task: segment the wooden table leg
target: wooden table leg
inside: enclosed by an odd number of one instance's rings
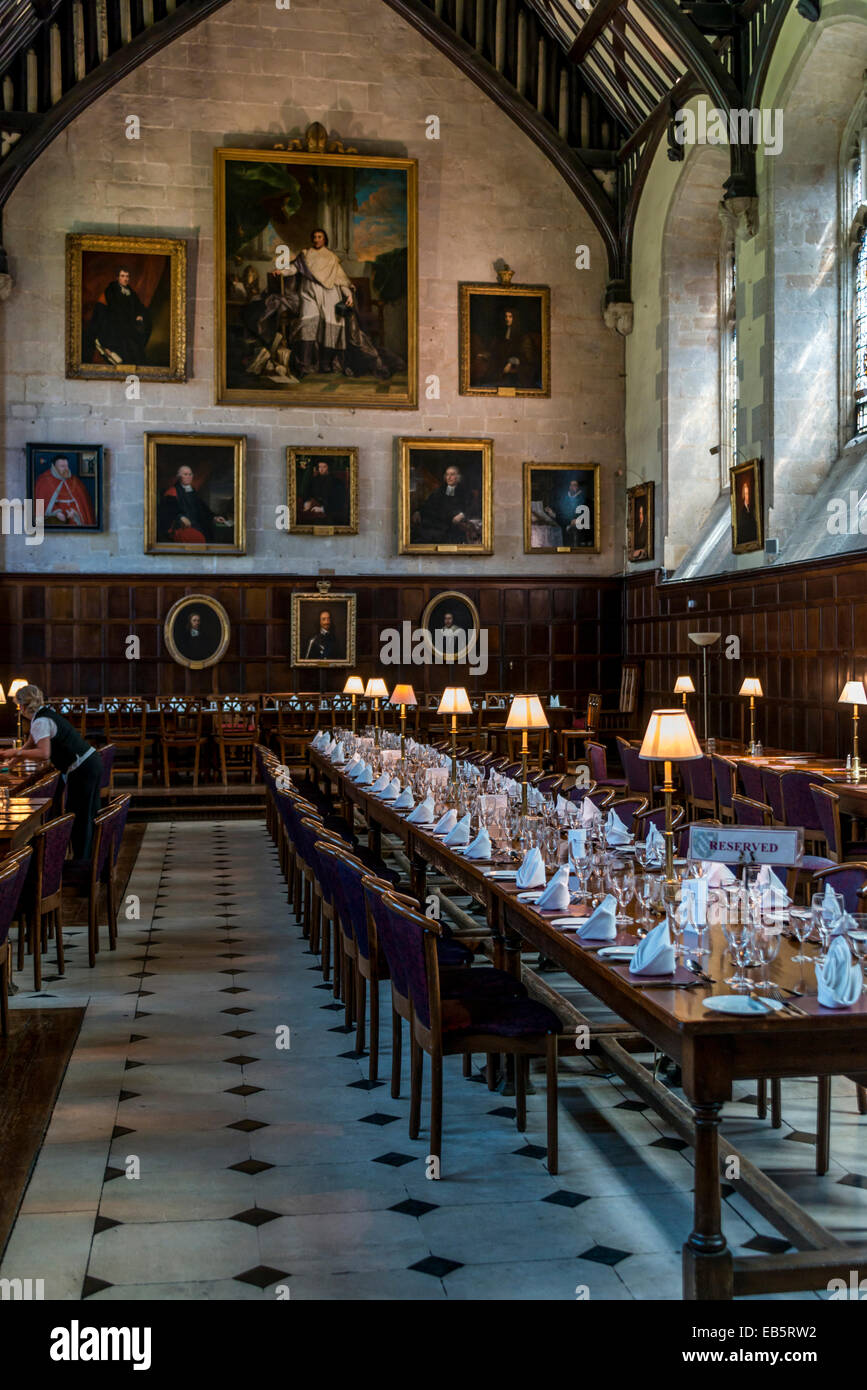
[[[733,1296],[732,1257],[721,1229],[721,1203],[718,1142],[722,1103],[693,1103],[696,1134],[695,1161],[694,1227],[683,1249],[683,1297],[685,1301],[730,1300]]]
[[[423,912],[426,907],[426,879],[427,865],[425,859],[417,853],[413,852],[411,856],[411,882],[413,895],[417,898]]]

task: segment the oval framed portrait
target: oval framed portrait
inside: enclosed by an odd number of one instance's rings
[[[464,662],[471,647],[475,647],[481,625],[477,608],[468,596],[457,591],[445,591],[434,596],[425,607],[421,621],[421,626],[434,657],[439,662]]]
[[[178,664],[196,670],[216,664],[225,654],[230,639],[230,624],[227,612],[219,602],[208,596],[198,594],[183,597],[171,607],[164,623],[164,640],[169,653]]]

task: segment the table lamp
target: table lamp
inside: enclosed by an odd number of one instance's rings
[[[412,685],[406,684],[400,684],[395,686],[389,698],[391,704],[400,706],[400,751],[402,761],[405,755],[405,728],[406,706],[417,706],[417,700]]]
[[[528,729],[548,729],[549,725],[538,695],[518,695],[513,697],[505,725],[506,729],[520,729],[522,733],[521,753],[522,767],[522,814],[526,816],[528,809],[528,796],[527,763],[529,751],[528,740]]]
[[[367,683],[364,693],[365,698],[372,699],[374,715],[374,740],[375,746],[380,746],[379,707],[379,701],[388,697],[387,686],[382,678],[370,678]]]
[[[700,759],[703,755],[687,712],[681,709],[653,710],[647,726],[639,755],[643,759],[664,762],[663,790],[665,805],[666,888],[669,897],[673,900],[677,882],[674,873],[673,861],[672,796],[674,789],[672,778],[672,762]]]
[[[356,734],[356,721],[357,717],[356,708],[357,695],[364,695],[365,686],[362,680],[359,676],[353,675],[348,678],[343,689],[343,694],[349,694],[351,698],[352,728],[352,732],[353,738]]]
[[[9,687],[9,697],[14,699],[18,691],[29,683],[26,679],[20,678],[16,678],[11,683]],[[22,724],[22,718],[20,708],[17,708],[17,746],[23,745]]]
[[[447,687],[444,691],[438,706],[437,713],[445,715],[451,715],[451,753],[452,763],[451,780],[455,789],[457,784],[457,753],[456,749],[457,729],[457,714],[472,713],[471,705],[465,687]]]
[[[750,697],[750,753],[753,754],[756,746],[755,731],[755,698],[764,696],[760,680],[756,678],[745,678],[738,694]]]
[[[859,681],[847,681],[837,702],[852,705],[853,715],[853,744],[852,763],[851,767],[853,779],[857,781],[860,777],[860,761],[859,756],[858,733],[859,706],[867,705],[867,695],[863,682]]]
[[[695,693],[695,689],[694,684],[690,676],[686,675],[677,677],[673,692],[682,694],[682,700],[684,711],[687,707],[687,694]]]
[[[722,633],[697,632],[688,634],[689,640],[702,649],[702,655],[703,719],[703,730],[705,741],[708,737],[708,697],[707,674],[707,648],[720,640]]]

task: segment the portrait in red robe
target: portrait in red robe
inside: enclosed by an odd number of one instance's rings
[[[34,486],[34,501],[41,501],[44,506],[44,524],[48,526],[81,527],[94,527],[96,523],[93,503],[85,485],[72,471],[69,459],[59,455],[53,462],[51,466],[37,477]]]

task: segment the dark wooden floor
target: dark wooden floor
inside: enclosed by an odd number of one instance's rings
[[[78,1035],[85,1010],[80,1008],[10,1010],[9,1038],[0,1041],[0,1228],[0,1257],[4,1249],[33,1166],[37,1157],[66,1068]]]

